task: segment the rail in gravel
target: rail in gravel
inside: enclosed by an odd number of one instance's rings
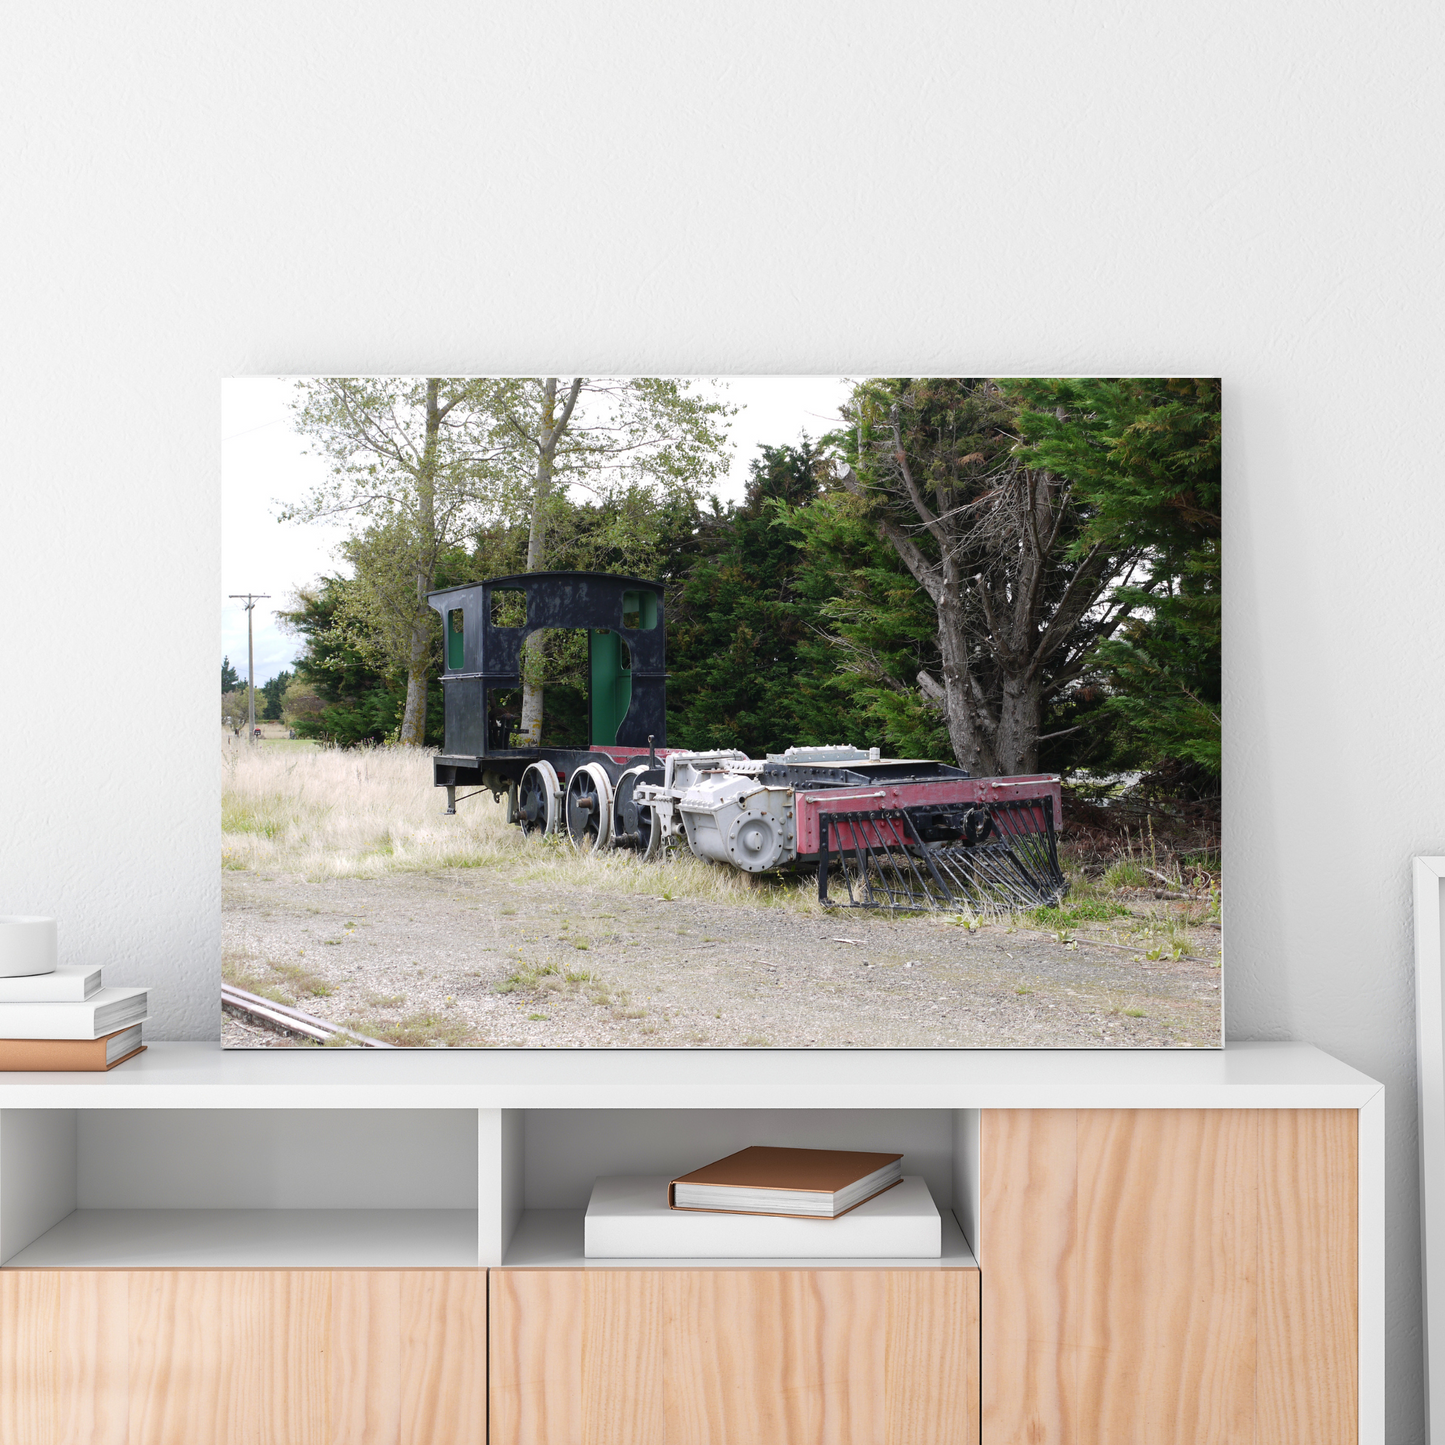
[[[359,1033],[344,1026],[334,1024],[290,1007],[256,995],[223,982],[221,993],[222,1008],[259,1021],[272,1028],[318,1043],[327,1043],[338,1037],[344,1037],[363,1047],[389,1049],[397,1046]]]

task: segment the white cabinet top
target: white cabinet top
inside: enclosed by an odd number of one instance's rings
[[[110,1073],[0,1073],[0,1108],[1043,1108],[1308,1108],[1361,1108],[1382,1089],[1377,1081],[1305,1043],[1235,1043],[1222,1050],[1055,1051],[1051,1050],[432,1050],[398,1051],[295,1049],[224,1051],[214,1042],[159,1043]]]

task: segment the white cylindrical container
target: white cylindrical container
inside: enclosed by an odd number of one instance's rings
[[[0,978],[42,974],[54,971],[57,963],[57,922],[54,918],[23,916],[0,916]]]

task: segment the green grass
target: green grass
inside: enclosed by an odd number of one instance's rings
[[[1118,903],[1096,899],[1085,899],[1072,903],[1066,907],[1047,907],[1034,910],[1030,915],[1031,919],[1041,926],[1052,930],[1065,928],[1088,922],[1107,922],[1115,918],[1129,916],[1129,909]]]
[[[293,820],[270,811],[223,798],[222,813],[222,833],[247,834],[273,839],[282,835]]]
[[[1151,881],[1148,875],[1140,865],[1128,860],[1121,860],[1111,866],[1104,875],[1103,884],[1106,889],[1131,888],[1141,888],[1149,886]]]
[[[363,1019],[348,1019],[346,1026],[360,1033],[400,1047],[432,1047],[440,1045],[454,1047],[481,1043],[474,1035],[466,1019],[429,1012],[418,1012],[395,1023],[386,1023]]]
[[[243,990],[275,1002],[293,1006],[307,997],[328,997],[334,992],[333,986],[321,975],[301,964],[256,959],[246,955],[228,953],[222,960],[222,976],[226,981]]]

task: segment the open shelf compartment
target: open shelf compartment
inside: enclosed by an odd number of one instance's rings
[[[582,1255],[582,1219],[595,1178],[605,1174],[679,1174],[753,1143],[903,1152],[907,1173],[922,1175],[945,1221],[945,1263],[973,1262],[965,1237],[976,1214],[976,1111],[944,1109],[740,1109],[152,1108],[15,1108],[0,1110],[0,1268],[448,1268],[532,1264],[626,1266],[629,1260],[589,1261]],[[938,1267],[938,1261],[894,1261],[890,1267]],[[709,1261],[672,1261],[667,1267],[687,1267]]]
[[[473,1268],[480,1262],[477,1110],[285,1109],[11,1109],[0,1111],[0,1265],[6,1268]]]

